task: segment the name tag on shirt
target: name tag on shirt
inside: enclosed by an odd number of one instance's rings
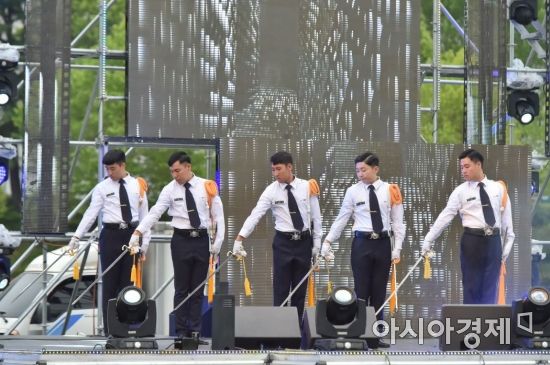
[[[359,202],[354,205],[358,206],[366,204],[365,203],[365,201],[361,201],[363,202]]]
[[[466,200],[467,202],[471,201],[476,200],[476,197],[471,197]]]
[[[179,198],[175,198],[174,201],[183,201],[183,198],[181,197]]]
[[[282,200],[278,201],[275,201],[274,204],[284,204],[284,201]]]
[[[106,197],[114,196],[116,194],[113,192],[108,194],[107,193]]]

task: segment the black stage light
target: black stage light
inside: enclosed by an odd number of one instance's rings
[[[0,74],[0,106],[2,106],[8,104],[13,98],[14,93],[13,92],[13,87],[12,85],[7,78],[3,78]]]
[[[5,290],[9,285],[10,281],[10,275],[6,273],[1,273],[0,276],[0,292]]]
[[[357,298],[355,293],[352,289],[345,287],[336,287],[327,300],[318,300],[316,310],[316,329],[318,334],[324,338],[315,341],[314,348],[325,351],[338,350],[364,350],[368,349],[367,345],[365,340],[359,339],[365,333],[366,323],[366,306],[365,301]]]
[[[509,12],[510,19],[511,19],[525,26],[529,25],[532,21],[537,19],[537,0],[514,0],[510,3]]]
[[[523,124],[526,125],[532,122],[539,113],[539,97],[537,93],[531,90],[512,90],[508,95],[508,114],[515,118]]]
[[[515,332],[516,338],[515,345],[525,348],[535,348],[546,349],[550,347],[550,293],[546,288],[540,287],[533,287],[525,298],[517,300],[512,303],[512,328]]]
[[[107,323],[109,335],[113,337],[107,340],[106,347],[112,349],[155,349],[159,348],[154,338],[156,326],[156,304],[154,300],[147,300],[143,290],[134,286],[128,286],[121,291],[116,299],[109,300],[108,304]]]

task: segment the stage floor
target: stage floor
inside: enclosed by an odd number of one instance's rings
[[[535,364],[539,365],[550,363],[550,351],[527,351],[523,350],[507,351],[456,351],[440,352],[437,339],[426,339],[424,344],[420,345],[416,339],[400,339],[388,349],[356,352],[322,352],[297,350],[255,351],[210,351],[210,345],[201,345],[197,351],[186,351],[174,350],[172,339],[164,338],[158,339],[159,350],[105,350],[106,339],[102,337],[40,336],[0,336],[0,344],[4,346],[0,353],[1,364],[102,364],[133,365],[150,364],[154,365],[197,364],[338,364],[416,364]]]

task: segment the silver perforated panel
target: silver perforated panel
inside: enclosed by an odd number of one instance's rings
[[[256,137],[305,138],[339,140],[379,140],[416,142],[418,137],[419,44],[420,1],[344,0],[158,0],[152,1],[128,0],[128,135],[151,137]]]
[[[403,194],[407,232],[402,253],[402,260],[398,267],[398,281],[400,281],[419,256],[421,240],[439,213],[443,209],[452,190],[462,182],[459,171],[458,155],[466,148],[462,145],[436,145],[387,143],[329,142],[305,140],[275,141],[261,138],[227,139],[220,142],[221,191],[227,222],[227,237],[231,244],[266,186],[272,181],[269,157],[278,150],[287,150],[293,153],[297,177],[318,179],[321,189],[320,198],[324,232],[327,233],[339,210],[346,189],[357,181],[353,161],[355,156],[367,150],[377,153],[381,160],[381,179],[399,184]],[[519,297],[528,289],[530,281],[529,180],[530,154],[528,148],[515,146],[474,146],[486,156],[485,171],[491,179],[507,181],[512,205],[516,241],[508,263],[508,301]],[[461,276],[459,262],[459,241],[462,231],[460,222],[457,217],[438,241],[435,249],[437,254],[432,261],[433,279],[423,280],[423,266],[418,267],[400,290],[398,323],[406,318],[438,318],[441,304],[462,302]],[[230,282],[230,290],[237,295],[237,305],[272,305],[272,248],[273,226],[270,212],[261,220],[253,234],[245,241],[247,270],[253,289],[253,297],[244,297],[242,268],[232,261],[223,275]],[[351,240],[351,221],[335,248],[336,260],[330,268],[330,279],[337,285],[353,286],[350,260]],[[322,265],[318,288],[321,297],[325,293],[328,276],[326,268]],[[229,244],[222,251],[231,249]]]

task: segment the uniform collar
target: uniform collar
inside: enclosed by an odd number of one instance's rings
[[[468,181],[468,186],[472,188],[477,187],[480,182],[484,184],[486,187],[488,184],[489,180],[485,174],[484,177],[481,181]]]
[[[367,189],[370,185],[373,185],[376,191],[381,185],[382,183],[382,181],[379,177],[376,181],[371,184],[362,182]]]
[[[195,174],[193,174],[192,178],[189,180],[188,181],[189,184],[194,187],[199,181]],[[183,186],[186,184],[181,185]]]
[[[126,184],[130,181],[128,180],[131,176],[130,177],[130,173],[127,172],[127,175],[123,178],[120,180],[124,180],[125,184]],[[120,179],[119,181],[115,181],[118,183],[119,183]]]
[[[296,188],[297,184],[299,179],[295,176],[294,175],[294,179],[289,184],[285,183],[279,183],[278,181],[278,184],[281,189],[285,189],[287,185],[291,185],[294,188]]]

